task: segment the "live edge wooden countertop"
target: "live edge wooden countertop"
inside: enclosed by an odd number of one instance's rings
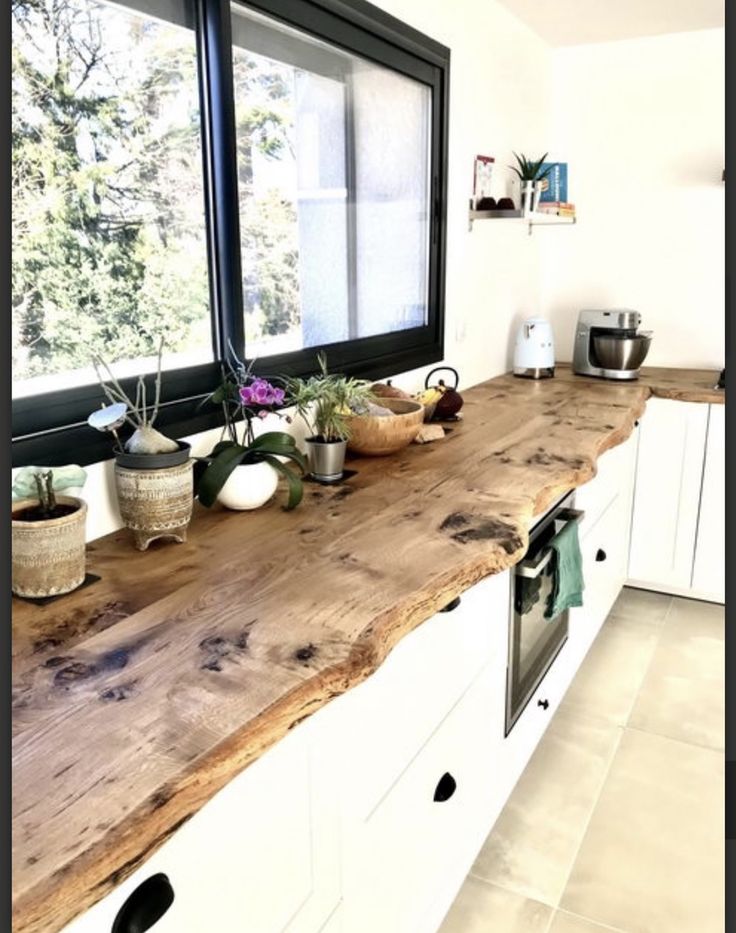
[[[464,418],[441,442],[412,446],[392,457],[354,461],[358,474],[337,488],[307,484],[303,504],[293,512],[282,511],[280,495],[260,511],[241,513],[196,508],[187,544],[154,544],[147,553],[136,552],[125,529],[88,545],[88,569],[101,580],[42,607],[13,600],[13,909],[15,933],[52,933],[108,893],[234,776],[305,717],[376,670],[396,642],[480,578],[512,566],[524,554],[531,518],[568,490],[591,479],[599,454],[627,438],[650,395],[720,403],[714,372],[647,369],[640,380],[626,384],[576,377],[562,366],[554,379],[535,382],[502,375],[465,392]]]

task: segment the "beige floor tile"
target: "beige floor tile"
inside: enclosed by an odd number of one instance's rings
[[[599,719],[583,719],[560,710],[554,717],[484,845],[472,869],[474,875],[553,906],[558,903],[621,734],[621,728]]]
[[[614,928],[598,924],[584,918],[558,910],[556,911],[548,933],[610,933]],[[625,931],[614,931],[614,933],[625,933]]]
[[[624,617],[609,617],[585,658],[559,708],[587,717],[600,718],[614,725],[625,725],[652,658],[662,627]]]
[[[552,911],[550,907],[472,877],[468,877],[443,923],[438,933],[547,933]]]
[[[673,599],[670,595],[628,587],[624,587],[618,597],[611,610],[609,615],[618,618],[622,617],[633,618],[642,623],[649,623],[657,625],[663,624]]]
[[[626,729],[608,775],[560,904],[565,910],[630,933],[724,933],[723,760],[721,753],[658,736]]]
[[[717,749],[724,749],[725,711],[725,614],[723,606],[676,598],[668,616],[650,666],[631,714],[629,725],[634,728]]]

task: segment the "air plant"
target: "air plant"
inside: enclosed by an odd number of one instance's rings
[[[522,183],[529,181],[540,181],[547,177],[552,170],[552,165],[548,166],[540,175],[541,168],[548,154],[546,152],[539,160],[529,160],[523,153],[520,157],[515,151],[513,154],[516,159],[518,164],[518,168],[514,166],[507,166],[516,173]]]
[[[158,348],[153,405],[149,407],[145,377],[139,374],[136,386],[135,400],[131,400],[102,356],[94,355],[92,361],[99,382],[106,397],[113,404],[103,407],[89,416],[88,423],[97,430],[113,433],[120,453],[123,449],[129,453],[147,455],[174,452],[179,449],[179,444],[155,429],[154,424],[159,413],[161,389],[161,365],[164,340],[161,336]],[[116,431],[126,423],[134,429],[130,438],[122,446]],[[107,373],[107,379],[103,378],[102,369]]]

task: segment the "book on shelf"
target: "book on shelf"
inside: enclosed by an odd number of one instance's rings
[[[540,202],[537,206],[536,210],[540,213],[542,213],[565,217],[575,217],[575,208],[574,204],[567,202]]]
[[[546,178],[542,180],[540,199],[542,203],[566,202],[568,195],[568,167],[567,163],[557,162],[546,162],[542,164],[540,171],[545,172],[548,168],[550,171]]]

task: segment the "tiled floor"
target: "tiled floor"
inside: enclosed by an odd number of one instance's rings
[[[625,588],[489,836],[439,933],[724,933],[723,889],[724,608],[716,605]]]

